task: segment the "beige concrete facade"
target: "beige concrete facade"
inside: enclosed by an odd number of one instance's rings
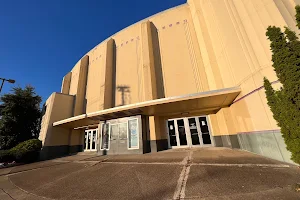
[[[159,13],[130,26],[115,34],[95,47],[82,57],[73,68],[63,79],[61,94],[54,93],[47,101],[47,111],[44,118],[40,137],[45,146],[54,146],[62,144],[72,146],[82,144],[83,137],[79,130],[74,131],[75,125],[67,128],[57,126],[64,131],[56,130],[52,123],[78,116],[82,118],[89,114],[117,107],[132,105],[157,99],[168,98],[231,88],[240,88],[238,96],[226,106],[221,106],[217,109],[196,110],[193,106],[186,112],[176,112],[168,107],[167,103],[163,103],[165,115],[159,112],[154,112],[150,115],[143,113],[138,113],[148,117],[150,140],[167,139],[166,120],[181,117],[207,115],[212,136],[229,136],[221,142],[235,143],[229,139],[235,135],[279,130],[267,104],[263,87],[263,76],[274,82],[274,86],[279,85],[272,67],[270,45],[265,33],[268,26],[273,25],[281,27],[288,26],[293,30],[297,31],[294,17],[296,4],[294,0],[189,0],[186,4]],[[90,125],[99,124],[100,118],[91,118],[85,120]],[[61,142],[48,139],[57,134],[61,135]],[[263,154],[275,147],[271,145],[270,149],[264,150]],[[279,149],[281,154],[287,154],[283,150]],[[65,108],[69,113],[61,113]],[[240,148],[242,139],[238,138]]]

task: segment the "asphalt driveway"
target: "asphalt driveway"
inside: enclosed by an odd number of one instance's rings
[[[4,169],[0,169],[0,200],[13,199],[114,199],[240,199],[300,199],[300,193],[295,191],[296,184],[300,182],[300,168],[243,151],[224,148],[194,148],[192,149],[180,149],[142,155],[120,155],[110,156],[78,155]]]

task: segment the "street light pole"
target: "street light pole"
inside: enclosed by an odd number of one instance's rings
[[[4,81],[6,80],[2,79],[2,81],[0,89],[0,93],[1,93],[3,85],[4,85]]]
[[[0,94],[1,92],[5,81],[6,81],[13,84],[14,82],[15,84],[15,80],[11,79],[0,78],[1,81],[2,79],[2,81],[0,89]]]

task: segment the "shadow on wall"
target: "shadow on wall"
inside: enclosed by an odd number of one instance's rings
[[[156,81],[156,84],[157,98],[165,98],[164,80],[163,76],[162,63],[161,57],[160,46],[159,40],[158,31],[155,25],[151,22],[150,23],[152,38],[153,47],[154,65]]]
[[[116,91],[115,93],[116,89],[116,51],[117,53],[116,49],[116,45],[115,40],[112,40],[112,56],[113,54],[112,61],[112,76],[111,74],[112,80],[111,79],[112,87],[112,96],[111,96],[112,98],[111,103],[112,101],[111,107],[115,107],[116,105]]]
[[[121,106],[126,105],[131,103],[130,87],[126,85],[120,85],[118,86],[117,87],[117,91],[120,92],[121,96],[121,104],[117,106]]]

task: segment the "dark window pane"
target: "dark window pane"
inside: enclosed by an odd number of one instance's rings
[[[96,149],[96,131],[94,131],[96,130],[92,131],[92,148],[93,150]]]
[[[209,131],[207,122],[206,117],[199,117],[199,121],[202,134],[203,144],[211,144],[210,134]]]
[[[85,132],[84,139],[84,151],[86,148],[86,144],[88,135],[87,137],[87,134],[89,133]]]
[[[169,132],[170,144],[172,146],[177,146],[177,144],[175,130],[174,120],[170,121],[168,121],[168,128]]]
[[[197,129],[196,121],[195,118],[190,118],[189,120],[188,118],[190,131],[191,133],[192,145],[198,145],[200,144],[199,137]]]
[[[90,142],[91,136],[91,132],[89,130],[88,134],[87,145],[87,150],[90,150]]]
[[[182,119],[178,120],[177,121],[179,135],[180,143],[181,147],[183,145],[187,145],[186,133],[185,131],[184,124],[184,120]]]

